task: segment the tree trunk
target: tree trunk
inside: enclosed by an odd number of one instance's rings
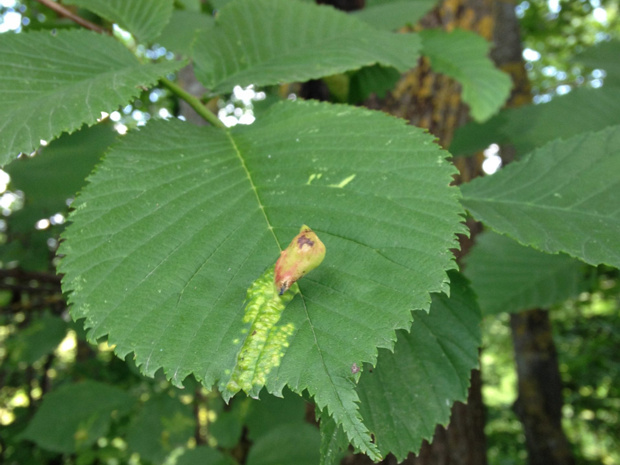
[[[561,426],[562,388],[557,356],[552,336],[548,312],[544,310],[531,310],[526,312],[511,315],[511,324],[518,378],[518,398],[514,407],[517,414],[524,427],[529,465],[570,465],[575,463],[571,448]],[[513,3],[509,1],[498,1],[496,8],[497,21],[505,26],[501,29],[496,27],[496,46],[492,54],[495,61],[505,71],[510,74],[514,84],[511,96],[507,103],[507,107],[517,107],[531,102],[531,88],[522,57],[522,47]],[[509,163],[514,156],[514,150],[510,147],[502,147],[501,152],[503,163]]]
[[[562,429],[561,423],[562,411],[561,381],[556,350],[552,336],[548,311],[537,309],[511,315],[510,321],[514,346],[518,377],[518,398],[513,407],[524,428],[528,453],[528,464],[533,465],[571,465],[575,463],[569,443]]]

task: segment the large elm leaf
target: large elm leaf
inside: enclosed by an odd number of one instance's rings
[[[462,276],[455,272],[451,272],[450,298],[443,294],[434,294],[429,314],[419,311],[414,312],[414,321],[410,332],[398,331],[398,339],[393,352],[381,349],[376,369],[366,368],[362,375],[357,389],[361,401],[360,410],[364,421],[375,437],[377,446],[384,455],[390,452],[401,462],[409,452],[418,453],[424,438],[431,441],[437,424],[447,425],[450,418],[451,406],[456,401],[466,401],[471,371],[478,366],[478,349],[481,343],[480,312],[475,296]]]
[[[208,127],[200,128],[176,121],[152,123],[139,132],[127,136],[111,150],[75,203],[76,208],[60,249],[64,288],[69,293],[73,318],[85,318],[91,340],[106,336],[121,358],[133,351],[144,374],[152,375],[161,367],[176,386],[192,373],[206,386],[217,386],[227,398],[234,393],[228,386],[237,370],[238,354],[250,336],[244,320],[244,298],[252,283],[271,265],[304,223],[310,226],[324,242],[328,252],[322,265],[299,282],[298,292],[282,313],[274,329],[286,334],[270,365],[262,373],[268,391],[279,396],[286,384],[297,394],[307,389],[320,409],[327,408],[355,446],[378,459],[378,453],[358,415],[351,364],[375,363],[378,347],[392,348],[396,329],[409,329],[412,309],[429,309],[430,293],[447,290],[446,270],[454,266],[450,248],[455,246],[455,232],[463,232],[456,189],[449,186],[454,169],[444,160],[445,154],[427,133],[390,116],[351,107],[310,102],[283,102],[273,106],[251,126],[239,126],[226,131]]]
[[[168,23],[173,10],[174,0],[62,0],[66,4],[75,5],[89,10],[130,32],[141,42],[149,42],[157,37]]]
[[[475,245],[467,257],[466,275],[471,281],[472,288],[476,292],[480,306],[484,314],[495,314],[503,312],[516,312],[536,308],[547,308],[580,293],[584,266],[583,263],[564,254],[551,255],[522,245],[507,237],[488,231],[477,236]]]
[[[462,186],[463,197],[462,202],[472,215],[498,232],[508,235],[519,242],[549,253],[564,252],[593,265],[606,264],[620,268],[620,175],[620,126],[614,126],[599,132],[592,132],[578,135],[566,140],[556,140],[536,150],[520,161],[512,163],[492,176],[476,179],[468,184]]]
[[[419,38],[414,34],[397,34],[375,29],[362,21],[330,7],[303,3],[296,0],[236,0],[224,6],[217,16],[215,26],[198,37],[194,47],[197,78],[214,94],[228,92],[236,85],[266,85],[296,81],[304,81],[359,68],[377,63],[404,71],[416,65],[419,51]]]
[[[21,152],[30,153],[40,145],[40,140],[50,140],[65,132],[75,131],[85,123],[92,126],[104,111],[109,112],[140,94],[140,87],[153,84],[161,77],[181,67],[183,62],[168,62],[156,64],[141,64],[134,55],[121,44],[112,38],[87,31],[59,31],[54,35],[48,32],[38,32],[0,35],[0,62],[4,63],[0,69],[0,165],[4,165]]]
[[[462,86],[462,100],[469,105],[471,115],[475,121],[484,121],[500,110],[508,97],[512,86],[512,82],[508,75],[496,68],[488,56],[491,44],[483,38],[472,32],[463,30],[455,30],[449,33],[438,29],[421,31],[422,45],[422,54],[428,57],[434,70],[456,79]]]

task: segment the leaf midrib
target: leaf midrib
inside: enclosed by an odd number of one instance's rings
[[[270,221],[265,210],[265,207],[261,199],[251,174],[246,164],[243,156],[230,132],[227,129],[226,135],[242,167],[251,187],[268,228],[272,234],[277,245],[280,251],[282,251],[282,247],[276,236]],[[302,301],[302,305],[304,309],[305,316],[312,334],[323,368],[326,375],[342,409],[348,414],[346,405],[344,401],[341,397],[337,386],[333,379],[324,357],[323,352],[316,333],[314,325],[310,317],[306,300],[303,293],[300,288],[299,295]],[[364,431],[360,430],[359,426],[352,418],[350,421],[351,425],[355,430],[356,435],[361,444],[363,444],[369,449],[369,453],[375,453],[375,458],[380,458],[377,450],[373,450],[371,444],[367,444]]]

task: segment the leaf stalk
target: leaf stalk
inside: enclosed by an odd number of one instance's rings
[[[163,77],[159,82],[180,98],[186,101],[190,106],[193,109],[203,118],[211,124],[216,127],[223,129],[227,128],[221,120],[212,112],[197,98],[175,83]]]

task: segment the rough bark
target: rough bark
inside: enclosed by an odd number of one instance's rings
[[[511,315],[510,321],[514,346],[518,377],[518,398],[514,406],[515,411],[522,423],[524,428],[528,453],[528,464],[533,465],[571,465],[575,463],[571,448],[562,428],[561,422],[562,414],[562,383],[558,365],[558,359],[552,335],[548,312],[544,310],[537,309]]]

